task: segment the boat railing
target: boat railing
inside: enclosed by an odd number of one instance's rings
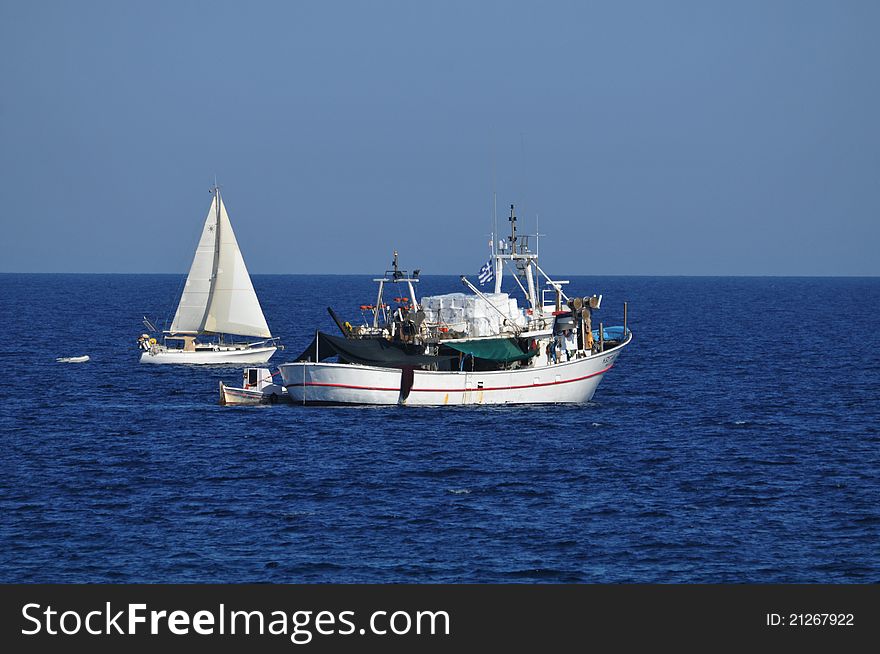
[[[283,347],[280,343],[280,337],[271,337],[260,341],[252,342],[248,340],[247,344],[252,347],[254,346],[269,345],[273,345],[277,347]]]

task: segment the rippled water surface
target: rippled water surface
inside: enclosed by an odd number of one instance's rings
[[[880,279],[573,277],[571,288],[583,294],[604,293],[603,308],[593,320],[620,325],[625,299],[635,337],[588,405],[575,407],[403,408],[219,407],[217,383],[241,381],[235,369],[139,365],[135,343],[142,314],[164,317],[172,312],[183,278],[159,275],[1,275],[0,310],[5,330],[0,362],[7,377],[0,405],[0,582],[880,582],[880,415]],[[272,360],[273,365],[302,350],[317,328],[334,330],[325,309],[329,303],[349,320],[360,316],[356,306],[374,299],[370,277],[254,276],[254,283],[271,327],[289,347]],[[425,277],[422,293],[460,291],[455,277]],[[55,364],[55,356],[91,355],[87,364]]]

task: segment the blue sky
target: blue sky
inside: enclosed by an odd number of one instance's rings
[[[880,74],[880,3],[874,2],[765,2],[93,2],[3,2],[0,6],[0,192],[4,238],[0,242],[0,272],[186,272],[210,201],[208,190],[216,174],[248,265],[256,273],[372,273],[384,270],[392,248],[400,250],[403,264],[431,273],[475,273],[485,260],[494,186],[503,225],[511,202],[518,204],[521,231],[531,232],[540,216],[542,263],[559,274],[814,275],[880,275]]]

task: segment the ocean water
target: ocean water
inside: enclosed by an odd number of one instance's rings
[[[166,317],[173,311],[183,278],[178,275],[34,275],[0,274],[0,312],[5,332],[0,357],[7,379],[0,393],[0,582],[880,582],[880,321],[880,279],[572,277],[578,294],[604,293],[603,308],[593,320],[621,324],[625,299],[635,339],[600,386],[593,402],[583,406],[412,408],[220,407],[217,382],[240,382],[238,369],[140,365],[136,348],[142,315]],[[272,360],[275,365],[300,352],[317,328],[332,331],[327,305],[352,321],[374,297],[374,286],[366,276],[254,276],[269,324],[288,346]],[[456,277],[425,277],[422,294],[461,290]],[[55,356],[91,355],[87,364],[55,364]]]

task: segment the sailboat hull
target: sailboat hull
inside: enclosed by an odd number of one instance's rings
[[[612,366],[628,340],[613,349],[586,357],[551,365],[485,372],[449,372],[414,370],[411,383],[400,369],[350,364],[301,362],[289,363],[279,366],[284,385],[295,404],[336,404],[433,406],[454,405],[565,403],[574,404],[589,402],[604,375]]]
[[[230,346],[219,346],[215,349],[209,350],[186,351],[179,349],[160,349],[144,352],[140,359],[141,363],[161,364],[196,365],[221,365],[225,364],[240,365],[246,365],[264,363],[270,359],[277,349],[276,347],[261,347],[237,348]]]

